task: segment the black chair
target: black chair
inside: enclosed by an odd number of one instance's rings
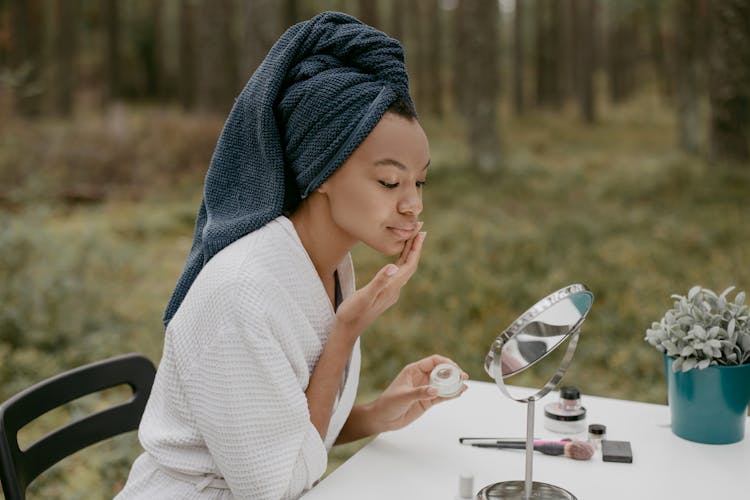
[[[27,486],[43,472],[64,458],[95,443],[138,428],[152,386],[156,371],[152,362],[140,354],[127,354],[76,368],[41,382],[19,393],[0,405],[0,477],[3,491],[7,500],[24,500]],[[57,429],[41,438],[24,450],[19,449],[17,434],[25,425],[51,410],[86,395],[127,383],[134,393],[128,401],[87,416]]]

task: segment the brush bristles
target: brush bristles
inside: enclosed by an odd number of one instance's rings
[[[594,454],[595,450],[593,445],[587,442],[579,441],[573,441],[566,443],[564,448],[566,457],[578,460],[590,460]]]

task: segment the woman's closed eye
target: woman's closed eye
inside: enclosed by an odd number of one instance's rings
[[[389,189],[393,189],[399,186],[399,182],[391,183],[380,180],[379,183],[385,187]],[[417,187],[420,188],[424,187],[426,185],[426,181],[417,181],[416,184]]]
[[[380,180],[379,183],[385,187],[389,189],[393,189],[397,187],[398,187],[399,183],[398,182],[392,183],[390,183],[386,181]]]

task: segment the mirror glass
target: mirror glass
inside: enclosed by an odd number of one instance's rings
[[[490,376],[496,379],[494,359],[499,355],[503,378],[507,378],[524,370],[554,351],[571,334],[577,331],[593,303],[593,294],[582,285],[572,285],[552,294],[536,304],[497,337],[490,350],[485,361],[485,369]]]

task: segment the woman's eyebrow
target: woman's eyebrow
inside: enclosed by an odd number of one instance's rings
[[[394,166],[402,170],[407,170],[406,166],[397,160],[390,158],[385,158],[375,161],[374,164],[376,166]],[[423,171],[428,168],[431,160],[428,160],[427,164],[423,167]]]

